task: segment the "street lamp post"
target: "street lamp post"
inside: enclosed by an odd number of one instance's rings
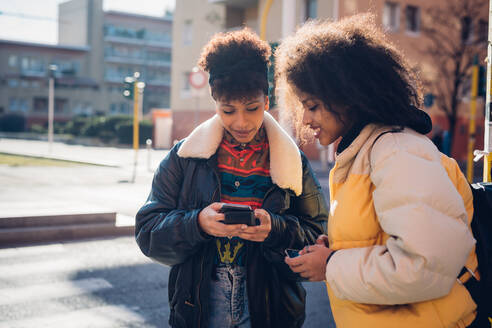
[[[50,65],[49,68],[49,85],[48,108],[48,134],[49,152],[51,153],[52,149],[53,137],[53,132],[54,110],[54,91],[55,73],[57,69],[57,65]]]

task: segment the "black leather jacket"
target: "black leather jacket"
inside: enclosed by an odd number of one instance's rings
[[[150,194],[146,203],[137,213],[135,230],[137,243],[145,255],[161,263],[172,266],[168,283],[170,311],[169,324],[174,327],[208,327],[209,288],[214,268],[213,264],[216,248],[213,237],[205,234],[198,227],[198,213],[212,202],[220,202],[221,196],[215,155],[209,159],[181,158],[177,154],[181,141],[168,154],[155,173]],[[299,282],[299,276],[293,273],[284,262],[284,249],[289,248],[300,249],[306,245],[315,243],[317,236],[325,231],[327,216],[327,207],[319,185],[305,156],[302,153],[303,175],[303,190],[301,196],[296,196],[292,191],[279,188],[276,184],[266,193],[263,203],[263,208],[268,211],[272,219],[272,229],[266,240],[262,243],[246,241],[247,251],[246,261],[247,273],[247,287],[250,316],[252,327],[301,327],[305,317],[305,291]]]

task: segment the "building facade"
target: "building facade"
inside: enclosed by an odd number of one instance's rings
[[[125,76],[133,76],[135,71],[140,73],[140,80],[146,83],[143,102],[143,111],[144,115],[154,108],[170,108],[171,55],[172,37],[172,16],[155,17],[112,11],[103,11],[103,0],[73,0],[59,4],[58,45],[49,45],[10,41],[0,41],[0,80],[5,87],[0,89],[0,110],[4,113],[17,112],[27,117],[29,125],[34,122],[45,123],[47,119],[48,77],[48,66],[57,65],[55,91],[55,120],[64,121],[75,115],[82,114],[90,115],[97,114],[132,114],[132,102],[123,96]]]
[[[94,110],[94,104],[91,100],[97,95],[99,88],[98,84],[86,74],[87,70],[85,59],[90,49],[86,46],[70,46],[50,45],[22,42],[0,40],[0,69],[1,75],[0,79],[2,86],[0,90],[0,114],[14,113],[26,116],[28,125],[46,122],[48,113],[48,65],[56,65],[58,69],[55,73],[56,80],[54,106],[56,120],[61,121],[68,120],[72,115],[81,114],[92,114]]]
[[[155,17],[112,11],[103,11],[103,0],[72,0],[59,5],[59,43],[68,45],[89,46],[91,50],[86,58],[89,75],[99,83],[100,89],[99,97],[97,101],[101,109],[112,114],[125,113],[130,113],[131,104],[121,96],[123,92],[123,81],[126,76],[133,76],[134,72],[140,72],[140,80],[146,82],[143,107],[144,115],[152,108],[169,108],[172,32],[172,17]]]
[[[197,123],[214,114],[214,104],[207,92],[196,92],[188,82],[188,78],[199,57],[201,49],[214,33],[248,26],[260,34],[263,14],[267,0],[181,0],[176,2],[173,32],[173,54],[171,104],[174,121],[173,138],[179,139],[187,135]],[[309,19],[336,20],[362,12],[370,12],[375,15],[376,23],[382,27],[391,41],[401,50],[411,65],[422,78],[438,83],[442,78],[436,68],[436,63],[424,52],[430,42],[423,31],[425,27],[433,26],[434,22],[427,14],[432,7],[447,5],[447,0],[429,1],[421,0],[273,0],[266,19],[265,39],[271,43],[281,41],[282,37],[291,33],[299,26]],[[463,85],[465,90],[460,90],[458,119],[452,155],[460,160],[466,157],[470,100],[469,91],[471,83],[469,77],[463,77],[469,81]],[[461,26],[456,26],[457,33],[462,33],[463,43],[472,40],[483,40],[483,52],[478,55],[485,57],[488,22],[486,9],[482,18],[473,17],[473,22],[466,31],[461,30],[469,18],[465,16]],[[431,115],[435,123],[445,130],[447,121],[443,113],[432,100],[434,95],[424,87],[426,98],[426,109]],[[484,102],[481,97],[477,103],[477,144],[475,148],[479,148],[483,139],[483,114]],[[312,159],[317,157],[316,147],[308,151]],[[462,0],[471,3],[486,3],[486,0]],[[202,10],[192,10],[198,7]]]

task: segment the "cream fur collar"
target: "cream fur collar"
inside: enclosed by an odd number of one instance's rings
[[[269,141],[270,157],[270,175],[273,182],[283,189],[291,189],[298,197],[302,192],[302,163],[300,153],[297,146],[290,136],[286,133],[269,113],[265,111],[264,118],[264,124]],[[224,129],[219,117],[216,115],[196,127],[182,144],[177,154],[183,158],[200,158],[207,159],[215,154],[223,137]]]

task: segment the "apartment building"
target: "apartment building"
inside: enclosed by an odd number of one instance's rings
[[[105,111],[113,114],[122,113],[129,113],[130,105],[126,99],[121,97],[123,90],[123,81],[126,76],[133,76],[134,72],[140,72],[140,79],[146,83],[143,108],[145,114],[152,108],[169,108],[172,26],[172,17],[155,17],[112,11],[103,11],[103,0],[72,0],[59,5],[59,43],[68,45],[89,46],[91,50],[86,58],[89,75],[95,79],[100,85],[100,91],[97,101],[99,107]]]
[[[56,81],[56,90],[54,107],[57,121],[63,121],[75,114],[92,114],[95,108],[92,101],[98,92],[99,88],[97,82],[86,74],[87,70],[85,59],[90,48],[86,46],[70,46],[52,45],[13,41],[0,40],[0,82],[2,86],[0,90],[0,114],[9,113],[17,113],[27,117],[29,125],[36,123],[43,123],[47,121],[48,105],[48,78],[47,73],[49,65],[56,65],[58,69],[55,73]]]
[[[103,0],[71,0],[59,4],[58,45],[50,45],[11,41],[0,41],[0,82],[6,87],[0,88],[0,113],[17,112],[27,116],[29,126],[34,122],[43,123],[47,122],[48,70],[49,65],[57,65],[55,92],[55,120],[64,121],[77,114],[132,114],[132,102],[123,96],[124,78],[139,71],[141,80],[146,83],[143,101],[143,114],[147,113],[153,108],[169,108],[170,104],[171,57],[172,35],[172,16],[157,17],[113,11],[103,11]]]
[[[215,106],[206,92],[196,92],[189,83],[189,75],[198,60],[200,50],[213,34],[246,26],[251,28],[260,34],[262,17],[267,0],[181,0],[176,2],[173,32],[173,50],[171,104],[174,119],[173,138],[178,139],[187,135],[197,123],[213,115]],[[434,24],[425,13],[433,6],[446,4],[446,0],[425,1],[420,0],[273,0],[266,19],[265,39],[271,43],[281,41],[282,37],[291,33],[308,19],[337,20],[357,13],[368,12],[375,14],[377,23],[383,28],[389,38],[404,54],[412,67],[424,78],[439,81],[442,77],[438,76],[435,64],[424,52],[430,41],[424,37],[423,27]],[[468,123],[469,91],[471,83],[465,83],[465,89],[460,91],[461,95],[456,137],[452,155],[461,159],[466,155]],[[485,10],[484,17],[478,20],[473,18],[474,23],[461,32],[464,43],[475,38],[483,39],[483,52],[480,56],[485,56],[488,24]],[[436,125],[446,128],[446,118],[433,101],[434,95],[426,90],[425,95],[426,110],[431,114]],[[483,140],[483,100],[479,99],[477,115],[478,128],[477,133],[477,148]],[[315,147],[307,152],[315,159],[317,154]],[[462,28],[467,22],[465,16]]]

